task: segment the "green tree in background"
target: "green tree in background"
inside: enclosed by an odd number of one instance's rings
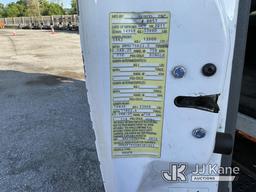
[[[5,16],[5,11],[4,4],[0,3],[0,18]]]
[[[64,15],[65,13],[64,9],[59,4],[53,3],[50,3],[46,4],[44,8],[43,9],[42,11],[41,9],[41,13],[43,16],[48,15]]]
[[[31,16],[39,16],[40,14],[40,10],[39,1],[37,0],[27,0],[27,6],[26,15]]]
[[[48,0],[39,0],[40,11],[41,15],[44,15],[44,13],[46,10],[49,4]]]
[[[49,3],[49,1],[47,0],[39,0],[40,7],[41,6]]]
[[[27,9],[26,5],[26,1],[24,0],[20,0],[16,2],[16,5],[19,11],[18,16],[18,17],[21,16],[26,16],[26,9]]]
[[[5,7],[4,16],[12,17],[16,17],[25,16],[25,11],[26,13],[25,9],[26,11],[25,5],[16,3],[11,3],[9,4]]]
[[[71,7],[70,14],[77,14],[78,12],[77,8],[78,8],[77,4],[77,0],[72,0],[71,3]]]
[[[56,3],[49,2],[48,0],[19,0],[15,3],[10,3],[5,6],[3,5],[5,4],[0,3],[0,17],[11,17],[30,16],[38,16],[43,15],[41,16],[52,15],[65,15],[66,13],[62,6]],[[76,1],[72,1],[72,8],[75,14],[77,11],[76,5]]]

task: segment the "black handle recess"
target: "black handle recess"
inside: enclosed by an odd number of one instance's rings
[[[215,145],[214,153],[220,154],[229,155],[231,154],[233,150],[233,146],[234,142],[232,135],[230,134],[217,132],[216,136],[216,140]]]

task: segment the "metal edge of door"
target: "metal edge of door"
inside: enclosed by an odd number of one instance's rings
[[[239,4],[239,8],[237,22],[236,40],[235,43],[234,55],[232,67],[232,71],[230,89],[227,114],[225,132],[233,135],[233,139],[235,135],[237,117],[240,95],[241,85],[243,72],[246,44],[250,12],[251,0],[240,0]],[[232,162],[232,155],[223,155],[222,158],[222,164],[221,162],[222,167],[227,167],[231,166]],[[232,191],[232,189],[229,182],[220,182],[219,187],[219,192],[228,192]]]

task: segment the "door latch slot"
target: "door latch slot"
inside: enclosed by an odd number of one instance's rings
[[[199,109],[197,110],[202,110],[214,113],[218,113],[220,109],[217,102],[218,102],[219,94],[215,95],[201,96],[196,97],[186,96],[182,96],[176,97],[174,102],[177,107],[190,108]]]

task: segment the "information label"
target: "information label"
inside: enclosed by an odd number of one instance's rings
[[[151,157],[160,158],[161,154],[163,120],[167,63],[170,26],[170,12],[156,12],[122,13],[110,13],[110,49],[111,71],[111,87],[112,117],[112,155],[114,158]]]

